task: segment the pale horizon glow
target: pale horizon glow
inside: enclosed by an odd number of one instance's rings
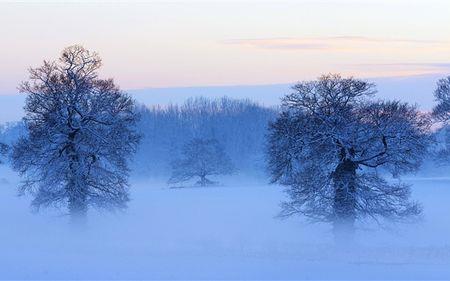
[[[103,60],[102,76],[114,78],[121,88],[126,89],[228,85],[249,85],[290,83],[295,81],[314,78],[323,73],[335,72],[364,78],[434,74],[445,74],[450,72],[450,1],[423,1],[389,0],[373,1],[336,0],[332,1],[275,1],[271,2],[251,1],[182,1],[178,2],[114,3],[0,3],[0,37],[2,41],[0,56],[0,94],[14,94],[20,81],[27,79],[27,68],[41,65],[43,60],[56,59],[63,48],[70,45],[79,44],[99,53]]]

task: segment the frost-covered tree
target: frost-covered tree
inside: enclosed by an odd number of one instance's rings
[[[208,179],[207,176],[220,175],[228,175],[234,173],[234,167],[220,143],[215,139],[205,139],[195,138],[184,146],[181,159],[177,160],[172,163],[172,175],[168,183],[175,183],[184,182],[194,178],[199,178],[197,184],[201,186],[205,186],[213,184],[214,182]]]
[[[441,79],[437,82],[437,87],[434,92],[435,99],[438,103],[433,109],[432,114],[436,121],[441,122],[443,126],[436,134],[439,140],[438,145],[433,149],[436,154],[436,159],[444,163],[450,161],[450,135],[449,131],[450,115],[450,75],[449,77]]]
[[[128,200],[127,182],[128,174],[127,162],[130,156],[135,150],[139,140],[134,128],[138,117],[134,110],[134,101],[117,87],[111,78],[106,80],[98,78],[97,72],[101,65],[101,60],[97,54],[89,51],[80,46],[72,46],[64,49],[58,61],[49,62],[45,61],[42,67],[30,69],[30,80],[21,84],[20,91],[27,94],[25,107],[26,115],[24,119],[28,135],[19,139],[14,146],[12,155],[13,165],[25,178],[21,191],[31,193],[34,197],[31,205],[36,208],[51,206],[66,206],[73,221],[83,221],[89,206],[111,209],[125,207]]]
[[[438,81],[436,90],[434,92],[435,99],[438,103],[433,110],[433,116],[439,121],[446,123],[450,122],[450,75],[449,77],[442,79]]]
[[[421,210],[418,204],[410,201],[410,191],[408,186],[402,183],[382,179],[383,170],[389,172],[396,177],[403,173],[417,170],[425,153],[428,140],[429,118],[410,105],[396,101],[373,101],[369,98],[375,93],[375,85],[359,80],[332,74],[320,77],[317,81],[299,83],[293,87],[293,92],[282,99],[283,110],[277,120],[271,124],[268,139],[268,166],[272,181],[286,186],[290,201],[283,204],[282,217],[300,213],[313,221],[331,222],[335,233],[338,237],[349,230],[353,231],[355,222],[369,217],[378,221],[383,218],[399,220],[418,215]]]

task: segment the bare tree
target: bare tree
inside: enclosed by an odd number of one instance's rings
[[[383,169],[395,176],[416,170],[420,165],[428,143],[429,118],[417,111],[415,107],[395,101],[371,101],[370,97],[375,93],[375,85],[359,80],[330,74],[321,77],[316,81],[298,83],[293,88],[293,92],[282,99],[283,111],[275,122],[271,124],[268,140],[268,165],[272,182],[285,185],[291,200],[283,204],[282,217],[300,213],[313,221],[331,222],[337,239],[346,239],[349,230],[353,232],[355,221],[370,218],[377,220],[384,218],[399,220],[418,215],[421,210],[417,203],[409,201],[410,190],[407,185],[386,180],[380,176]]]
[[[112,79],[105,80],[98,78],[97,71],[101,65],[101,60],[97,54],[89,51],[80,46],[72,46],[63,50],[61,57],[55,62],[44,61],[43,67],[30,69],[30,80],[20,85],[20,91],[27,94],[25,109],[26,113],[25,122],[28,134],[20,139],[14,146],[12,155],[13,165],[25,178],[21,191],[30,193],[35,197],[31,205],[38,209],[43,206],[68,206],[69,213],[73,221],[83,221],[89,206],[111,209],[125,207],[128,200],[127,182],[128,172],[127,164],[129,156],[135,151],[139,138],[134,129],[138,117],[135,113],[133,100],[116,86]]]
[[[450,113],[450,75],[449,77],[441,79],[437,82],[437,87],[434,92],[435,100],[439,103],[433,108],[432,115],[436,122],[440,122],[442,126],[435,134],[437,140],[436,144],[433,148],[432,151],[435,157],[435,160],[440,164],[448,164],[450,157],[450,133],[449,129]]]
[[[208,176],[219,175],[226,175],[234,173],[234,168],[230,160],[222,147],[216,139],[202,139],[196,138],[185,145],[182,152],[183,156],[181,159],[177,160],[172,163],[172,175],[168,183],[175,183],[184,182],[197,177],[200,179],[196,183],[201,186],[206,186],[215,183],[207,178]]]
[[[437,87],[434,93],[435,99],[438,103],[433,110],[433,116],[439,121],[443,122],[447,125],[450,120],[450,77],[438,80]]]

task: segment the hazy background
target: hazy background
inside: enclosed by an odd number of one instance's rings
[[[280,104],[280,98],[286,94],[290,93],[291,87],[294,83],[288,83],[284,84],[255,85],[233,86],[220,86],[157,88],[150,88],[125,90],[135,98],[138,102],[148,106],[175,104],[180,104],[190,97],[198,97],[219,98],[226,96],[236,99],[249,99],[265,106],[274,106]],[[378,92],[375,98],[386,99],[397,99],[417,105],[421,110],[428,111],[434,106],[434,98],[433,93],[437,80],[445,76],[442,74],[429,74],[427,75],[422,75],[399,77],[371,78],[365,79],[376,84]],[[25,95],[17,94],[12,95],[0,95],[1,112],[0,119],[0,123],[5,122],[18,121],[23,115],[23,108]]]

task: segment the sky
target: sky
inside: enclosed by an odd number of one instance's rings
[[[227,85],[251,85],[285,83],[302,80],[312,79],[323,73],[335,72],[360,77],[385,77],[430,74],[445,74],[450,72],[450,1],[363,0],[317,1],[195,1],[133,2],[51,2],[0,3],[0,94],[14,94],[20,81],[27,80],[27,68],[40,66],[44,59],[51,60],[56,59],[64,47],[79,44],[99,53],[103,60],[102,76],[114,78],[123,89]]]

